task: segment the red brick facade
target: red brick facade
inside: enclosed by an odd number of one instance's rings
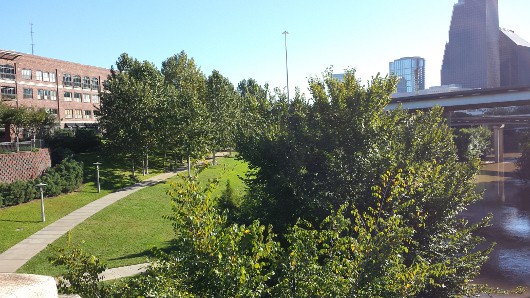
[[[36,152],[24,152],[9,154],[0,154],[0,182],[7,183],[11,183],[20,180],[27,181],[41,176],[43,172],[51,166],[51,161],[50,154],[48,149],[41,149]]]
[[[97,122],[93,112],[99,105],[99,94],[102,89],[102,83],[110,73],[108,69],[69,62],[22,53],[0,50],[0,86],[2,90],[2,101],[13,106],[27,106],[46,109],[52,113],[56,113],[62,127],[76,125],[81,126]]]

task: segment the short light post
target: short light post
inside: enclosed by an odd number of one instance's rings
[[[99,162],[95,162],[94,165],[96,165],[96,172],[97,188],[99,194],[100,192],[100,180],[99,169],[99,165],[101,165],[101,163]]]
[[[41,202],[41,212],[42,222],[45,222],[45,218],[44,203],[43,187],[47,185],[48,184],[42,183],[40,183],[36,185],[37,188],[38,186],[40,190]]]

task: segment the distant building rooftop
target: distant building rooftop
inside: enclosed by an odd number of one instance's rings
[[[530,47],[530,43],[519,36],[512,30],[503,28],[500,28],[501,32],[503,33],[515,43],[518,45],[526,47]]]

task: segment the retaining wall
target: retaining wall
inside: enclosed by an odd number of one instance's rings
[[[21,180],[25,181],[37,178],[47,169],[51,166],[51,161],[50,154],[48,149],[39,149],[39,151],[33,152],[23,152],[7,154],[0,154],[0,182],[7,183],[11,183],[15,181]]]

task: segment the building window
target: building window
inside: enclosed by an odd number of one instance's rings
[[[15,80],[15,70],[14,66],[10,65],[0,65],[0,79],[13,80]]]
[[[90,89],[90,78],[88,76],[84,76],[83,79],[82,84],[82,88],[85,89]]]
[[[83,102],[87,102],[90,103],[90,94],[83,94]]]
[[[91,87],[92,90],[98,90],[99,86],[99,82],[98,78],[94,78],[96,77],[92,78]]]
[[[50,81],[49,74],[48,72],[43,72],[43,81],[48,82]]]
[[[81,77],[77,75],[76,74],[73,78],[73,86],[76,87],[81,87]]]
[[[49,90],[44,90],[44,99],[48,100],[51,99],[50,95],[51,91]]]
[[[52,73],[49,73],[50,82],[56,82],[56,74],[54,72],[50,72]]]
[[[36,80],[41,81],[42,81],[42,71],[36,71]]]
[[[65,109],[65,117],[66,119],[70,119],[73,118],[73,110],[71,109]]]
[[[74,93],[74,101],[77,102],[81,102],[81,97],[82,99],[81,93]]]
[[[32,73],[31,69],[23,69],[22,72],[22,78],[24,79],[31,80],[32,78]]]
[[[1,87],[1,95],[2,99],[15,99],[16,97],[16,91],[15,87]]]
[[[40,89],[39,89],[37,93],[37,99],[41,100],[42,98],[43,100],[44,94],[44,90]]]
[[[71,87],[72,85],[72,79],[70,74],[66,73],[64,74],[63,75],[63,85],[66,86]]]
[[[47,113],[53,115],[57,115],[58,110],[56,109],[51,108],[47,108],[46,111]]]
[[[57,92],[55,91],[51,90],[48,92],[50,92],[49,94],[50,100],[55,100],[53,101],[57,100]]]
[[[84,118],[86,119],[90,119],[92,116],[92,112],[89,110],[85,110],[84,113]]]
[[[74,112],[74,118],[77,119],[82,119],[82,110],[78,109],[77,108]]]
[[[70,92],[64,92],[64,101],[72,101],[72,93]]]
[[[95,103],[99,103],[99,95],[94,95],[90,96],[92,97],[92,102]]]
[[[24,88],[23,91],[23,98],[26,99],[32,99],[33,97],[33,89],[29,88],[29,89]]]

